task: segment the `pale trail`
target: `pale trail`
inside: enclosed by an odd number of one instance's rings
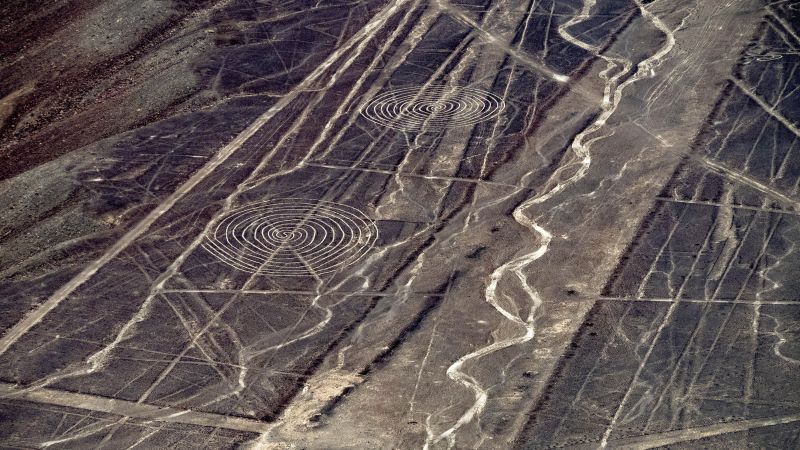
[[[552,234],[523,213],[530,207],[543,203],[584,177],[591,165],[591,145],[598,140],[610,136],[611,132],[590,137],[605,126],[607,120],[616,111],[626,87],[644,78],[652,78],[655,74],[654,69],[671,50],[675,43],[673,32],[661,20],[646,9],[640,0],[634,0],[644,18],[651,21],[653,25],[666,35],[666,41],[659,51],[639,63],[636,73],[621,84],[616,85],[620,78],[630,71],[633,62],[601,55],[598,48],[577,39],[568,33],[568,28],[586,20],[596,0],[585,0],[580,14],[558,27],[559,35],[570,43],[587,50],[607,62],[607,68],[599,74],[605,82],[601,113],[595,121],[572,140],[571,149],[576,159],[561,167],[550,177],[542,193],[527,200],[513,212],[514,220],[538,234],[541,243],[534,251],[513,259],[494,270],[485,291],[486,301],[508,320],[523,329],[524,333],[518,336],[497,341],[461,357],[447,369],[448,377],[473,391],[475,399],[471,407],[459,418],[455,424],[437,436],[431,432],[430,424],[426,425],[428,437],[424,446],[425,450],[444,439],[448,440],[448,449],[454,447],[458,430],[481,414],[487,402],[488,394],[478,381],[463,371],[462,367],[468,362],[509,347],[527,342],[534,338],[535,330],[534,325],[535,313],[543,301],[538,292],[527,283],[526,268],[545,254],[552,239]],[[504,308],[497,292],[498,285],[507,273],[517,277],[528,297],[530,308],[526,317],[522,317]],[[578,167],[574,175],[563,181],[559,181],[559,177],[568,170],[574,170],[576,163]],[[612,76],[608,75],[616,68],[620,69]],[[603,447],[607,439],[604,435]]]

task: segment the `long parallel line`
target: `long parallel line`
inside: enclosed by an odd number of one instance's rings
[[[706,206],[721,208],[728,208],[754,211],[758,212],[782,214],[795,215],[800,215],[800,211],[772,208],[759,207],[740,204],[727,204],[717,201],[695,200],[682,199],[665,196],[657,196],[655,199],[659,201]]]
[[[682,298],[679,300],[672,298],[656,298],[658,297],[648,298],[620,297],[609,296],[599,296],[598,299],[604,301],[635,302],[675,303],[677,302],[686,303],[707,303],[730,304],[755,305],[755,301],[735,299],[688,299]],[[800,305],[800,300],[758,300],[761,305]]]
[[[678,430],[615,441],[609,441],[609,445],[618,450],[648,449],[665,446],[678,443],[695,441],[705,438],[772,426],[792,423],[800,421],[800,414],[782,416],[716,424],[708,426]]]
[[[244,418],[155,405],[93,395],[77,393],[48,388],[32,390],[23,390],[12,384],[0,382],[0,396],[7,396],[32,402],[94,411],[141,419],[152,420],[162,422],[187,424],[242,431],[260,433],[269,429],[271,425],[265,422]]]

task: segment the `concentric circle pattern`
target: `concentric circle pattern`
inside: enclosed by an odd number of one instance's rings
[[[382,126],[405,131],[418,131],[424,129],[436,130],[443,128],[473,125],[499,115],[505,107],[504,100],[490,92],[474,88],[437,85],[423,88],[415,87],[397,88],[378,95],[361,111],[362,115],[369,120]]]
[[[377,227],[363,212],[351,207],[331,202],[296,199],[284,199],[248,205],[232,211],[224,217],[203,244],[205,249],[223,262],[237,269],[251,273],[280,276],[302,276],[327,274],[354,263],[366,254],[373,246],[378,236]]]

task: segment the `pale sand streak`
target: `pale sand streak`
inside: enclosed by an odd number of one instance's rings
[[[92,395],[83,394],[45,388],[32,391],[27,391],[20,389],[9,383],[0,383],[0,396],[13,396],[13,398],[34,402],[95,411],[142,419],[164,422],[188,424],[250,432],[260,433],[266,431],[272,425],[252,419],[166,407]]]
[[[723,174],[729,179],[751,187],[763,193],[767,196],[785,205],[795,211],[800,211],[800,202],[788,196],[777,190],[770,187],[746,174],[733,169],[718,161],[713,161],[708,158],[694,155],[689,155],[690,158],[714,170]]]
[[[797,124],[794,123],[781,114],[778,110],[756,94],[752,89],[739,79],[731,78],[731,80],[740,90],[761,107],[764,111],[777,120],[796,136],[800,137],[800,129]]]
[[[800,414],[749,420],[710,425],[705,427],[683,429],[617,441],[610,441],[609,445],[616,449],[624,450],[645,449],[660,447],[683,442],[692,441],[724,434],[739,432],[759,428],[791,423],[800,421]]]
[[[445,11],[453,18],[467,25],[471,28],[476,31],[484,38],[486,42],[500,49],[513,57],[522,64],[558,82],[564,82],[569,81],[569,77],[555,71],[543,63],[533,58],[528,54],[518,50],[502,42],[493,35],[485,30],[474,20],[458,8],[445,1],[435,1],[433,5]],[[590,98],[594,98],[594,94],[589,93]]]
[[[99,258],[88,265],[77,275],[54,293],[43,303],[10,329],[0,339],[0,356],[4,353],[22,336],[39,322],[80,286],[91,278],[94,274],[118,255],[134,241],[145,233],[153,223],[223,163],[278,113],[289,104],[300,94],[313,87],[313,85],[337,60],[348,52],[350,48],[359,43],[378,25],[383,23],[396,12],[397,2],[392,2],[376,15],[343,46],[334,52],[316,69],[295,88],[289,92],[212,157],[209,162],[191,177],[144,218],[127,232]]]
[[[436,0],[431,5],[437,7],[446,12],[453,18],[473,28],[479,35],[483,37],[485,43],[489,44],[501,50],[513,58],[516,62],[557,82],[564,83],[571,81],[569,77],[554,71],[541,62],[531,56],[527,53],[514,48],[502,42],[490,33],[482,29],[482,27],[461,10],[446,1]],[[592,103],[597,103],[601,101],[601,97],[585,86],[579,81],[569,86],[571,91],[579,94]]]

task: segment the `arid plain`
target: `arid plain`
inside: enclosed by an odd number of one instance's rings
[[[791,0],[363,0],[359,1],[139,0],[13,0],[0,4],[0,44],[0,359],[0,449],[544,449],[549,448],[800,449],[800,2]]]

